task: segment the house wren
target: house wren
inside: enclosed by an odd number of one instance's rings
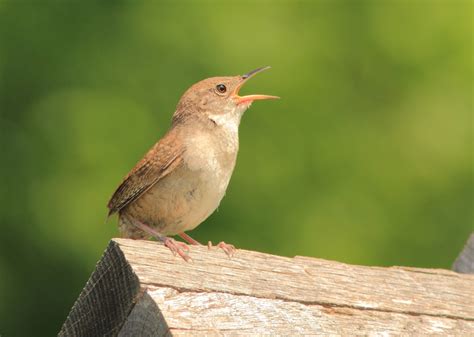
[[[241,76],[207,78],[197,83],[187,90],[181,98],[172,119],[171,127],[162,139],[157,142],[136,165],[124,179],[108,202],[109,215],[119,212],[119,228],[122,236],[135,239],[154,237],[162,242],[174,253],[188,260],[188,246],[167,236],[178,235],[191,244],[200,244],[184,232],[193,229],[214,212],[225,194],[235,165],[239,145],[238,138],[238,129],[242,115],[255,100],[275,99],[279,97],[266,95],[255,95],[239,96],[239,90],[249,78],[270,67],[262,67]],[[233,253],[235,247],[222,242],[217,245],[229,255]]]

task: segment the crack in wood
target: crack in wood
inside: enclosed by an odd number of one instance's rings
[[[304,301],[292,300],[281,297],[275,297],[272,299],[288,302],[299,303],[305,305],[318,305],[328,309],[337,308],[343,308],[366,311],[401,314],[413,316],[428,316],[436,318],[444,318],[456,320],[463,320],[467,322],[474,321],[474,318],[469,318],[453,315],[444,315],[442,314],[436,315],[428,313],[423,313],[411,311],[392,310],[371,308],[360,306],[335,304],[330,302],[312,301]],[[153,283],[147,285],[149,290],[153,290],[165,288],[176,290],[179,294],[190,293],[198,293],[228,294],[236,296],[245,296],[257,298],[268,299],[268,297],[250,295],[243,293],[239,293],[216,291],[210,291],[194,290],[189,288],[175,287],[165,284]]]

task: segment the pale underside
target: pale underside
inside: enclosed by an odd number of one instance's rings
[[[208,116],[213,122],[209,129],[196,128],[185,133],[180,133],[183,149],[181,164],[152,186],[139,197],[121,210],[119,224],[122,237],[143,238],[149,237],[130,222],[130,217],[154,229],[162,235],[173,235],[194,229],[215,211],[224,196],[234,168],[238,150],[238,128],[243,111],[234,111],[226,114],[212,115]]]

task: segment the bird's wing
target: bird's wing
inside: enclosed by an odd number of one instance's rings
[[[163,137],[144,157],[132,170],[124,179],[111,198],[108,204],[109,212],[109,216],[119,211],[138,198],[155,184],[174,170],[181,165],[184,151],[184,147],[173,135],[173,129],[168,134]]]

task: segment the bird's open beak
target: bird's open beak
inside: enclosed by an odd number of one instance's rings
[[[278,96],[264,95],[260,94],[241,96],[238,95],[240,89],[247,81],[249,79],[258,73],[268,69],[271,67],[269,66],[265,66],[267,67],[261,67],[249,72],[246,74],[241,76],[241,81],[235,89],[232,96],[233,96],[237,103],[238,104],[247,103],[245,102],[250,103],[256,100],[276,99],[280,98]]]

